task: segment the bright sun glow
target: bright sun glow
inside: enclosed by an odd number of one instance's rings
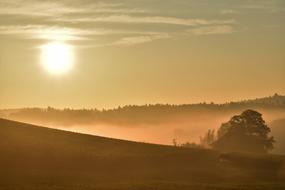
[[[73,65],[73,50],[71,45],[66,44],[62,42],[51,42],[41,47],[42,54],[41,55],[41,61],[43,65],[47,71],[53,74],[61,74],[65,73],[71,69]]]

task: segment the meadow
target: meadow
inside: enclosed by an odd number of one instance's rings
[[[64,131],[1,119],[0,124],[0,169],[0,189],[70,189],[139,189],[164,189],[168,190],[185,189],[205,190],[212,189],[285,189],[285,156],[269,154],[265,155],[234,153],[223,153],[207,149],[187,148],[127,141]]]

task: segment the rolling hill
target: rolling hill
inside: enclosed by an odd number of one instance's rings
[[[71,190],[76,189],[162,189],[170,190],[175,189],[193,189],[197,190],[214,189],[280,189],[285,188],[285,161],[284,156],[272,155],[249,155],[234,153],[223,154],[212,150],[183,148],[163,145],[148,144],[75,133],[42,127],[8,120],[0,119],[0,189],[67,189]]]

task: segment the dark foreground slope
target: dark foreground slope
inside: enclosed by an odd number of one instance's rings
[[[6,120],[0,119],[0,189],[66,189],[70,190],[77,189],[164,189],[231,189],[285,189],[285,164],[283,157],[270,155],[265,156],[234,154],[221,154],[210,150],[192,149],[187,149],[175,147],[132,142],[80,134],[35,126]]]

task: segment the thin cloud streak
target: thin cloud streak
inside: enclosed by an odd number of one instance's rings
[[[225,9],[227,10],[223,10],[219,13],[226,15],[235,14],[241,14],[241,12],[236,10],[230,9]]]
[[[234,32],[232,25],[237,22],[233,19],[217,17],[212,19],[200,18],[192,15],[188,17],[184,17],[180,15],[165,16],[164,12],[157,12],[150,7],[135,7],[130,4],[117,3],[116,1],[103,2],[85,1],[82,4],[75,1],[44,1],[28,0],[24,1],[18,0],[13,1],[5,0],[0,0],[0,13],[8,18],[12,15],[11,20],[5,20],[5,25],[0,25],[0,35],[13,35],[28,39],[58,40],[67,41],[89,41],[98,40],[101,35],[103,40],[99,40],[101,44],[96,43],[96,46],[130,46],[138,44],[145,43],[160,39],[174,38],[180,36],[184,36],[185,31],[194,35],[227,34]],[[22,18],[27,23],[32,23],[31,17],[38,20],[34,24],[24,25],[19,25],[16,20]],[[224,14],[237,14],[237,12],[229,8],[217,13],[217,15]],[[111,39],[106,38],[107,35],[113,35]],[[140,24],[141,30],[136,29]],[[164,25],[169,25],[166,29]],[[99,24],[100,28],[97,27]]]
[[[60,40],[64,41],[73,40],[86,40],[87,38],[82,36],[90,34],[90,31],[73,28],[63,27],[54,26],[36,25],[28,25],[24,26],[20,25],[10,25],[8,26],[0,26],[0,34],[5,35],[16,35],[21,36],[28,39],[34,39],[55,40]]]
[[[161,33],[163,34],[149,35],[139,36],[129,37],[125,37],[109,45],[120,46],[132,46],[132,45],[144,43],[154,41],[154,40],[170,38],[170,35]]]
[[[235,31],[232,26],[226,25],[222,25],[218,26],[214,26],[202,27],[191,29],[188,31],[192,34],[197,35],[205,35],[222,34],[229,34],[235,32]]]
[[[59,41],[91,40],[91,41],[96,39],[96,36],[105,36],[110,35],[119,36],[123,35],[124,36],[116,39],[112,42],[108,43],[97,44],[91,47],[114,46],[123,46],[125,47],[143,43],[145,43],[160,39],[173,38],[182,35],[183,37],[183,32],[179,33],[178,32],[170,33],[164,32],[129,30],[112,30],[93,28],[83,29],[63,27],[57,26],[35,25],[28,25],[24,26],[20,25],[11,25],[7,26],[0,26],[0,35],[16,35],[28,39],[56,40]],[[212,25],[210,26],[205,26],[193,27],[192,29],[188,29],[186,33],[194,35],[202,35],[225,34],[229,34],[235,32],[235,31],[231,25]]]
[[[17,1],[0,1],[0,10],[1,14],[12,15],[16,15],[37,16],[52,16],[52,17],[65,14],[72,13],[82,12],[86,11],[77,7],[69,7],[61,3],[57,2],[36,1],[30,1],[30,3],[16,0]]]
[[[132,30],[115,30],[94,28],[84,29],[73,28],[56,26],[38,25],[10,25],[6,26],[0,26],[0,34],[5,35],[16,35],[21,36],[28,39],[32,39],[55,40],[60,40],[64,41],[77,40],[91,40],[95,36],[118,35],[134,35],[153,36],[152,39],[164,37],[169,34],[159,32]]]
[[[61,2],[57,1],[34,1],[32,0],[23,2],[18,0],[10,1],[0,0],[0,13],[4,15],[14,15],[35,16],[58,17],[58,16],[74,14],[82,13],[87,14],[91,16],[97,13],[123,13],[127,14],[136,13],[144,13],[148,12],[147,10],[135,8],[134,9],[126,8],[122,7],[122,4],[114,3],[97,3],[99,2],[93,3],[81,4],[77,6],[75,5],[65,4]]]
[[[153,17],[148,16],[140,17],[136,17],[128,15],[109,15],[111,16],[97,17],[93,17],[77,18],[73,19],[65,18],[59,18],[55,19],[58,21],[69,22],[75,22],[73,23],[80,22],[96,22],[121,23],[142,24],[167,24],[178,25],[193,26],[201,25],[222,24],[232,24],[236,21],[232,19],[228,20],[215,20],[195,19],[190,18],[186,19],[182,18],[171,17],[151,16]]]

